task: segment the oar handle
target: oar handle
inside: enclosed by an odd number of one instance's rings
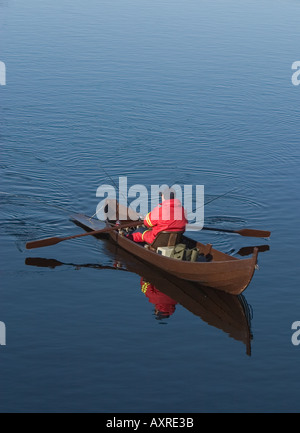
[[[230,233],[237,233],[236,231],[232,230],[218,228],[208,227],[203,227],[203,229],[201,230],[215,231]]]

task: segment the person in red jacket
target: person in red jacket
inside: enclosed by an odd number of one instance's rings
[[[169,188],[162,193],[162,203],[147,214],[144,220],[144,225],[149,229],[142,233],[138,231],[130,235],[129,238],[136,242],[144,242],[151,244],[155,239],[158,233],[165,231],[177,232],[180,231],[184,232],[188,221],[185,215],[185,211],[180,201],[175,198],[175,191]]]

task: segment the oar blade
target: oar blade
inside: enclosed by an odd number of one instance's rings
[[[271,232],[269,231],[258,230],[250,229],[246,229],[247,228],[239,230],[238,230],[235,232],[242,236],[249,237],[268,238],[271,236]]]
[[[259,253],[265,252],[270,250],[270,246],[268,245],[260,245],[262,246],[252,247],[253,246],[247,247],[242,247],[237,253],[238,255],[243,256],[248,256],[253,254],[254,253],[254,249],[257,248]]]
[[[52,238],[48,238],[40,240],[28,242],[26,245],[26,249],[33,249],[45,247],[55,245],[64,240],[63,238],[51,237]]]
[[[64,264],[54,259],[37,258],[29,257],[25,259],[25,264],[29,266],[41,267],[45,267],[53,269],[59,266],[61,266]]]

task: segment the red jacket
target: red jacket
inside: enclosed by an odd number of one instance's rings
[[[170,200],[164,200],[162,204],[153,209],[144,219],[144,225],[150,229],[146,231],[143,234],[139,233],[133,233],[133,239],[137,242],[147,242],[149,245],[153,242],[159,232],[166,231],[170,231],[174,232],[181,231],[185,231],[185,227],[188,221],[185,216],[185,211],[181,204],[180,200],[176,199]]]
[[[175,307],[178,303],[171,298],[158,290],[152,284],[148,282],[145,282],[143,278],[141,278],[141,287],[142,291],[149,300],[150,303],[154,304],[157,311],[163,313],[170,315],[172,315],[175,311]]]

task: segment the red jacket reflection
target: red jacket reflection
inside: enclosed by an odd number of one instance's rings
[[[168,296],[156,289],[155,286],[141,278],[141,289],[144,294],[148,298],[149,302],[155,305],[155,310],[168,316],[171,316],[175,311],[175,307],[178,303]]]

